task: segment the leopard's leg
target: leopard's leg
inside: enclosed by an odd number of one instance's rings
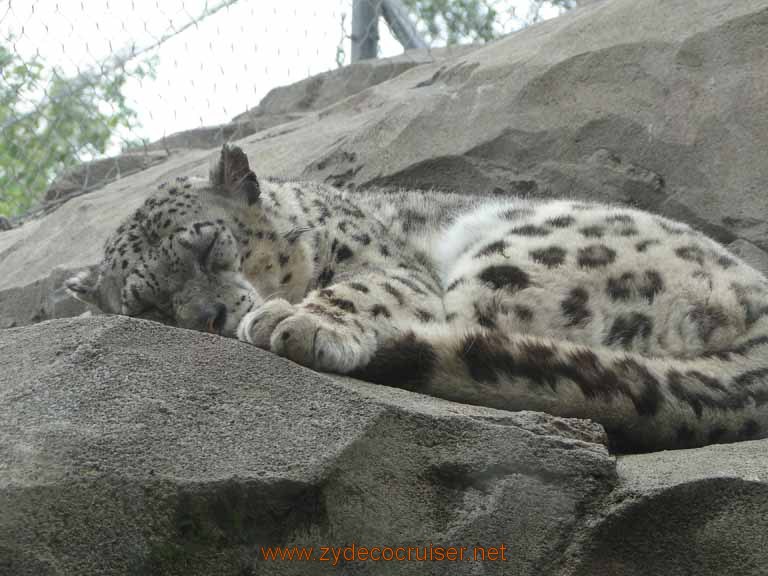
[[[363,368],[371,359],[380,345],[419,324],[438,324],[444,321],[442,290],[436,279],[427,273],[400,268],[383,269],[350,278],[322,289],[310,292],[303,301],[295,305],[280,299],[270,301],[244,317],[238,330],[238,337],[261,348],[270,350],[303,365],[323,371],[347,373]]]

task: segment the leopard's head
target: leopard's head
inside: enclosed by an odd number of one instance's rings
[[[224,146],[208,182],[200,184],[184,179],[164,185],[121,225],[107,242],[102,261],[66,281],[66,289],[79,299],[93,304],[105,312],[146,318],[181,327],[234,336],[240,319],[250,310],[262,303],[261,297],[242,272],[243,257],[238,227],[232,216],[259,203],[260,190],[259,183],[242,149]]]

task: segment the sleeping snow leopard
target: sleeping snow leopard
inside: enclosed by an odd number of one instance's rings
[[[183,179],[163,186],[107,240],[103,261],[66,282],[69,291],[107,312],[142,317],[240,339],[309,367],[467,403],[512,410],[538,410],[561,416],[593,419],[606,427],[613,451],[643,451],[687,447],[761,437],[768,433],[768,280],[718,244],[684,224],[638,210],[569,200],[536,203],[514,198],[501,200],[440,193],[347,193],[321,184],[258,180],[241,149],[225,147],[206,185]]]

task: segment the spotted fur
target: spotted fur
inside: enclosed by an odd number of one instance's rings
[[[695,446],[761,437],[768,434],[768,280],[721,246],[685,225],[637,210],[563,200],[538,204],[514,198],[501,200],[437,193],[347,193],[321,184],[257,180],[241,150],[225,147],[209,183],[197,184],[183,179],[163,186],[107,242],[103,262],[66,283],[72,292],[109,312],[151,318],[184,327],[234,336],[307,366],[454,400],[512,410],[539,410],[562,416],[591,418],[605,425],[615,451],[638,451]]]

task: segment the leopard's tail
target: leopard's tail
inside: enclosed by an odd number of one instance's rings
[[[463,335],[437,331],[421,334],[410,332],[381,347],[367,366],[353,375],[361,379],[460,402],[514,411],[535,410],[559,416],[591,419],[604,425],[614,452],[636,452],[692,447],[768,436],[768,333],[751,335],[730,349],[690,359],[652,357],[605,348],[588,347],[563,341],[516,334],[506,335],[491,331],[478,331]]]

